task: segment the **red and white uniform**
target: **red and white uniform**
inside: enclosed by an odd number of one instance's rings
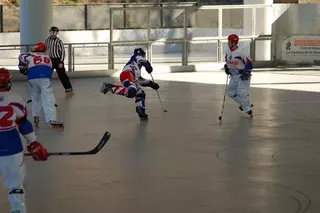
[[[239,70],[243,70],[245,69],[252,70],[252,61],[248,55],[241,49],[237,48],[235,50],[231,51],[230,48],[227,48],[225,56],[225,61],[228,67],[231,74],[231,75],[235,75],[239,74]]]
[[[227,92],[228,96],[234,99],[243,109],[243,111],[247,112],[251,110],[250,98],[249,95],[250,85],[251,79],[245,80],[241,80],[241,73],[244,70],[252,71],[252,61],[249,56],[245,54],[243,50],[235,46],[233,49],[227,48],[225,56],[225,62],[229,69],[230,75],[230,80],[228,85]]]

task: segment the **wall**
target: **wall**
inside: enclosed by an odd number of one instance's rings
[[[297,60],[285,61],[282,60],[282,42],[286,39],[292,35],[319,35],[320,29],[320,6],[317,4],[295,4],[290,7],[286,12],[282,14],[282,16],[277,19],[272,26],[272,30],[273,34],[272,39],[272,51],[276,61],[279,64],[285,63],[290,64],[298,64],[302,63],[307,64],[311,64],[314,62],[310,60],[301,61]]]

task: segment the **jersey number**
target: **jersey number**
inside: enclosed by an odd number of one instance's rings
[[[4,114],[0,120],[0,126],[3,127],[11,127],[13,125],[13,121],[12,120],[8,120],[14,115],[14,109],[10,106],[0,106],[0,113],[3,113]]]
[[[41,56],[34,56],[33,58],[33,62],[36,66],[37,65],[44,62],[46,64],[50,64],[51,61],[50,58],[46,57],[46,56],[42,58]]]

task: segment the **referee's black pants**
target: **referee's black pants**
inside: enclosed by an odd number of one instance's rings
[[[65,89],[65,90],[72,89],[72,86],[69,78],[67,74],[65,69],[63,61],[62,63],[59,58],[51,58],[53,67],[53,69],[55,69],[60,80],[62,84]],[[59,69],[59,65],[61,62],[63,66],[60,68]]]

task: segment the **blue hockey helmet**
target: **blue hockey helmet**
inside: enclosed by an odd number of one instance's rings
[[[137,48],[135,49],[134,50],[134,54],[135,56],[139,55],[145,58],[146,54],[144,50],[141,48]]]

